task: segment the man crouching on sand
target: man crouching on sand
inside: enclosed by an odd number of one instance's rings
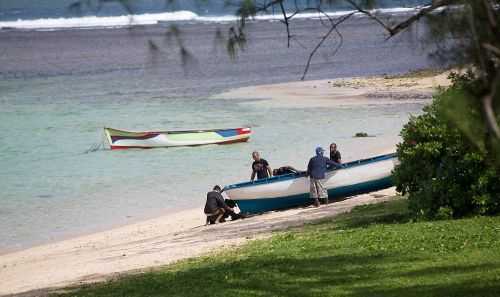
[[[236,214],[233,208],[229,207],[226,203],[221,193],[222,191],[220,185],[215,185],[213,190],[207,193],[207,198],[206,203],[204,208],[204,212],[207,217],[206,224],[213,224],[225,222],[225,219],[231,216],[232,221],[243,217],[239,214]]]
[[[326,205],[328,202],[328,194],[326,189],[323,184],[328,165],[332,165],[337,167],[341,167],[341,165],[323,156],[324,152],[323,148],[318,146],[315,150],[316,156],[312,157],[309,161],[307,168],[307,174],[310,178],[310,196],[314,201],[314,206],[319,207],[320,205],[319,199],[323,200]]]

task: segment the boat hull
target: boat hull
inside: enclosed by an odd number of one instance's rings
[[[283,209],[311,204],[312,200],[309,195],[309,178],[302,174],[292,174],[285,176],[275,177],[268,179],[254,182],[232,185],[225,187],[225,192],[229,197],[237,202],[241,211],[247,213],[259,213],[274,210]],[[393,185],[391,174],[393,168],[396,161],[395,155],[391,154],[363,160],[347,163],[345,168],[333,170],[328,172],[324,181],[324,184],[327,189],[329,198],[333,199],[337,199],[387,188]]]
[[[212,144],[229,144],[248,141],[251,134],[251,128],[246,128],[203,130],[173,131],[145,132],[135,132],[108,128],[104,128],[105,134],[111,149],[143,148],[143,149],[163,147],[190,146],[196,146]]]

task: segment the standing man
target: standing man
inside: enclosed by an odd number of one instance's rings
[[[252,168],[251,181],[255,180],[254,179],[257,174],[257,179],[262,179],[270,177],[272,177],[272,171],[268,163],[265,159],[262,159],[257,151],[252,152],[252,157],[254,161],[252,164]]]
[[[315,150],[316,156],[312,157],[309,161],[307,168],[307,174],[310,178],[310,196],[314,201],[314,205],[319,208],[320,204],[319,199],[323,200],[326,205],[328,202],[328,193],[326,189],[323,184],[323,180],[325,177],[328,165],[339,167],[342,165],[329,159],[323,156],[324,152],[323,148],[318,146]]]
[[[341,155],[339,151],[338,152],[336,143],[331,143],[330,146],[330,160],[331,160],[337,163],[341,164]]]

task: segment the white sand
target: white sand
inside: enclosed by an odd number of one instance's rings
[[[86,282],[101,281],[119,273],[149,268],[167,264],[182,259],[199,255],[228,246],[237,245],[254,238],[268,236],[271,231],[284,229],[288,227],[301,225],[306,222],[332,216],[342,212],[346,212],[357,205],[382,201],[394,194],[394,190],[390,189],[377,193],[367,194],[319,208],[296,209],[280,212],[275,212],[238,221],[212,226],[204,226],[204,217],[199,209],[189,210],[172,215],[149,220],[103,232],[36,247],[0,256],[0,295],[17,293],[41,289],[53,288]],[[381,78],[311,81],[252,87],[237,89],[215,97],[220,98],[244,98],[267,99],[266,106],[270,103],[290,107],[335,105],[372,104],[392,102],[399,103],[408,100],[427,100],[438,85],[449,85],[445,73],[439,76],[424,78]],[[379,143],[369,154],[375,154],[395,151],[394,147],[385,143]],[[27,294],[35,296],[48,290]],[[258,100],[248,104],[260,104]]]
[[[333,106],[338,107],[358,105],[395,104],[430,100],[432,95],[439,86],[449,86],[448,72],[437,75],[426,77],[388,77],[358,78],[327,80],[302,81],[268,85],[263,85],[239,88],[212,97],[216,99],[262,99],[257,101],[251,101],[246,104],[261,104],[267,107],[271,106],[292,108]]]

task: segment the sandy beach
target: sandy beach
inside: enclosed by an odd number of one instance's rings
[[[383,191],[358,196],[339,202],[318,208],[303,208],[277,212],[273,212],[239,221],[204,227],[204,217],[199,209],[188,210],[102,232],[6,254],[0,256],[0,295],[16,294],[28,291],[27,296],[43,295],[50,288],[106,280],[121,273],[138,272],[221,249],[239,245],[249,240],[269,236],[272,232],[350,211],[354,206],[385,201],[395,194],[394,189],[388,189]],[[261,104],[261,100],[270,101],[272,105],[299,108],[303,106],[350,106],[362,104],[374,104],[391,102],[397,104],[413,100],[428,100],[437,87],[449,84],[446,73],[435,76],[427,77],[381,77],[295,82],[283,84],[267,85],[235,89],[213,98],[239,98],[262,99],[251,101],[247,104]],[[394,144],[380,143],[371,147],[369,154],[380,154],[394,151]]]
[[[195,209],[95,234],[37,247],[18,252],[0,256],[0,295],[24,293],[19,296],[41,296],[58,288],[66,286],[102,281],[116,277],[123,273],[137,273],[183,259],[197,256],[225,248],[235,247],[249,240],[264,238],[273,232],[301,225],[347,212],[357,205],[376,203],[389,200],[395,193],[393,188],[359,196],[318,208],[311,207],[272,212],[242,220],[221,224],[205,226],[199,209]]]
[[[420,75],[371,77],[359,77],[325,80],[302,81],[286,83],[245,87],[232,90],[213,96],[214,98],[229,99],[261,99],[247,103],[267,106],[295,108],[310,107],[323,107],[334,106],[339,108],[363,105],[403,104],[418,101],[428,101],[437,88],[447,86],[451,83],[448,78],[449,72],[443,72],[439,74]]]

